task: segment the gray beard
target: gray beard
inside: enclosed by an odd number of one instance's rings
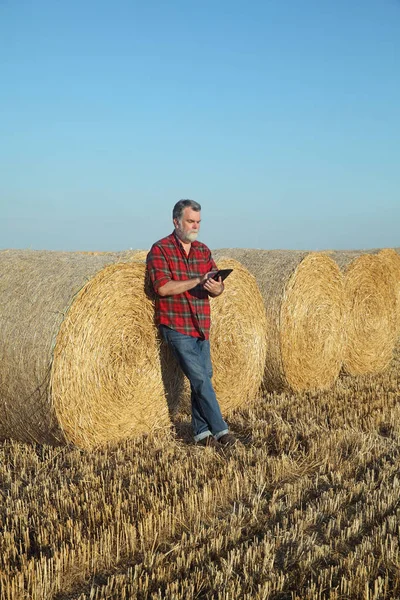
[[[177,230],[177,234],[180,240],[184,243],[190,243],[194,241],[195,241],[198,236],[198,232],[189,233],[191,234],[184,233],[182,229],[178,227]]]

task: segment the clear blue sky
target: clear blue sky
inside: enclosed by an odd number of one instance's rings
[[[274,0],[254,1],[220,0],[186,1],[0,0],[0,248],[108,250],[143,248],[172,231],[171,210],[179,198],[192,198],[203,204],[201,240],[211,247],[306,248],[310,249],[400,246],[400,0]]]

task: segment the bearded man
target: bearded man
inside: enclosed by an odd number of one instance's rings
[[[192,424],[195,443],[202,446],[220,447],[233,446],[237,440],[230,432],[221,412],[212,383],[212,369],[209,338],[210,322],[210,311],[209,296],[216,297],[223,293],[224,287],[222,279],[215,280],[213,276],[218,269],[207,246],[197,240],[201,219],[201,205],[193,200],[185,199],[177,202],[173,209],[173,217],[174,231],[168,236],[154,243],[147,257],[147,268],[156,296],[156,320],[161,336],[170,346],[183,372],[189,380],[191,389],[191,402]]]

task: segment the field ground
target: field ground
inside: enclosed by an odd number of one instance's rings
[[[265,395],[232,416],[230,425],[244,444],[225,455],[186,443],[187,424],[184,417],[178,424],[178,436],[163,433],[90,452],[3,442],[0,447],[0,599],[62,600],[151,599],[189,600],[193,598],[301,600],[322,598],[375,600],[400,598],[400,464],[400,352],[398,348],[391,366],[386,372],[374,377],[353,378],[343,375],[332,390],[326,393]]]

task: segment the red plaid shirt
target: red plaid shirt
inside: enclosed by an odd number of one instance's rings
[[[197,241],[193,241],[188,256],[174,231],[172,234],[160,240],[154,244],[147,256],[147,269],[156,294],[156,321],[157,325],[163,324],[183,334],[208,339],[210,326],[210,307],[208,293],[201,285],[182,293],[164,297],[158,295],[159,288],[171,280],[178,281],[191,279],[217,269],[208,247]]]

